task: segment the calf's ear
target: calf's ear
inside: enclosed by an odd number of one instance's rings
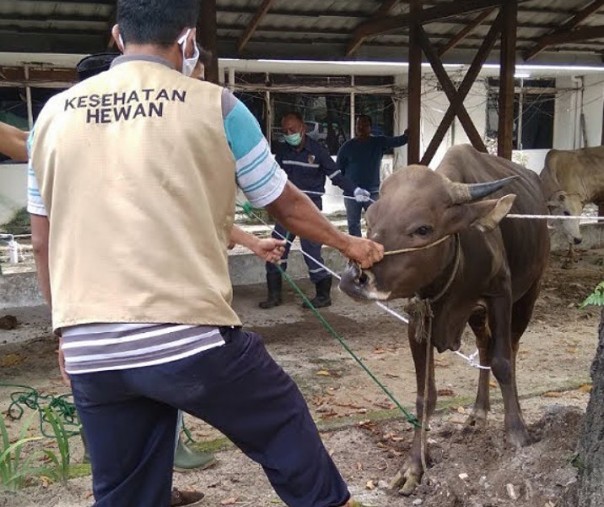
[[[475,227],[484,232],[489,231],[494,229],[510,210],[517,195],[509,194],[499,199],[492,199],[452,206],[446,214],[447,228],[449,234],[453,234],[470,227]]]
[[[470,225],[477,228],[483,232],[490,231],[496,228],[501,220],[508,214],[517,196],[511,193],[496,200],[490,200],[476,203],[469,206],[485,205],[483,207],[476,210],[476,218]]]

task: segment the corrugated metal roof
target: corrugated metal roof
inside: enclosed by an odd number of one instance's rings
[[[385,0],[274,0],[268,12],[260,21],[241,55],[237,51],[238,42],[261,5],[263,0],[217,0],[218,52],[222,57],[342,59],[357,27],[371,18]],[[71,1],[21,0],[1,0],[0,5],[0,51],[16,51],[74,53],[85,53],[105,50],[109,39],[109,31],[115,15],[115,0]],[[591,0],[525,0],[519,2],[518,27],[518,51],[530,49],[543,36],[558,28],[591,3]],[[398,31],[374,35],[366,39],[354,57],[360,59],[393,60],[406,60],[408,42],[407,27],[403,25]],[[590,63],[601,62],[604,43],[601,39],[556,44],[547,48],[537,57],[541,63],[556,63],[565,59],[573,62]],[[425,24],[424,28],[435,46],[443,46],[477,17],[479,12],[471,12]],[[464,63],[470,61],[482,42],[496,14],[496,9],[444,59],[449,62]],[[581,22],[579,27],[604,26],[604,9],[600,9]],[[409,13],[408,0],[401,0],[392,7],[386,16],[394,16]],[[424,8],[446,6],[461,0],[424,0]]]

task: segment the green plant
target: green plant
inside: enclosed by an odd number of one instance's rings
[[[69,478],[70,468],[70,448],[69,439],[71,432],[67,431],[61,417],[51,408],[47,407],[44,411],[46,421],[51,425],[53,436],[57,443],[58,449],[58,455],[54,451],[44,448],[43,453],[48,460],[53,466],[39,470],[39,474],[45,475],[54,480],[65,482]]]
[[[12,218],[6,223],[1,226],[2,230],[7,233],[16,235],[21,234],[28,234],[31,232],[30,217],[25,207],[16,211]]]
[[[28,476],[37,475],[37,467],[33,466],[32,461],[36,458],[34,453],[24,454],[24,449],[25,445],[33,441],[40,440],[42,437],[25,437],[35,414],[34,412],[22,425],[19,431],[19,435],[16,441],[11,443],[4,420],[0,417],[0,483],[3,489],[12,490],[17,490],[23,486]]]
[[[590,305],[599,306],[604,306],[604,280],[597,285],[592,293],[585,299],[581,305],[582,309],[583,308]]]

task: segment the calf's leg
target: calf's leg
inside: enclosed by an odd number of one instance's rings
[[[434,411],[437,397],[434,374],[433,347],[427,350],[426,343],[419,343],[415,337],[415,326],[410,323],[408,336],[415,367],[417,389],[416,406],[417,416],[421,424],[428,427],[429,419]],[[420,483],[424,472],[422,461],[422,436],[420,427],[414,430],[414,436],[411,450],[403,466],[391,482],[391,487],[398,489],[401,494],[410,495]],[[425,447],[424,451],[426,464],[430,461],[427,445],[424,441]],[[425,393],[426,374],[428,374],[428,392]],[[426,419],[423,421],[424,409],[426,403]]]
[[[468,322],[472,330],[476,337],[476,342],[479,353],[480,363],[483,366],[490,366],[491,360],[491,332],[488,325],[486,307],[481,307],[472,314]],[[467,424],[471,426],[485,427],[487,422],[487,415],[490,408],[490,397],[489,388],[490,370],[486,369],[480,369],[477,395],[472,413],[467,420]]]
[[[504,422],[506,434],[509,442],[518,447],[530,444],[530,438],[523,419],[518,399],[513,361],[513,350],[511,336],[511,297],[509,292],[502,296],[492,298],[489,302],[489,324],[492,330],[492,335],[494,343],[491,365],[492,371],[500,386],[504,404]]]

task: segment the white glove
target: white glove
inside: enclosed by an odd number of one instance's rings
[[[368,191],[360,187],[357,187],[354,191],[354,195],[356,202],[362,203],[365,202],[369,202],[371,199],[371,193]]]

